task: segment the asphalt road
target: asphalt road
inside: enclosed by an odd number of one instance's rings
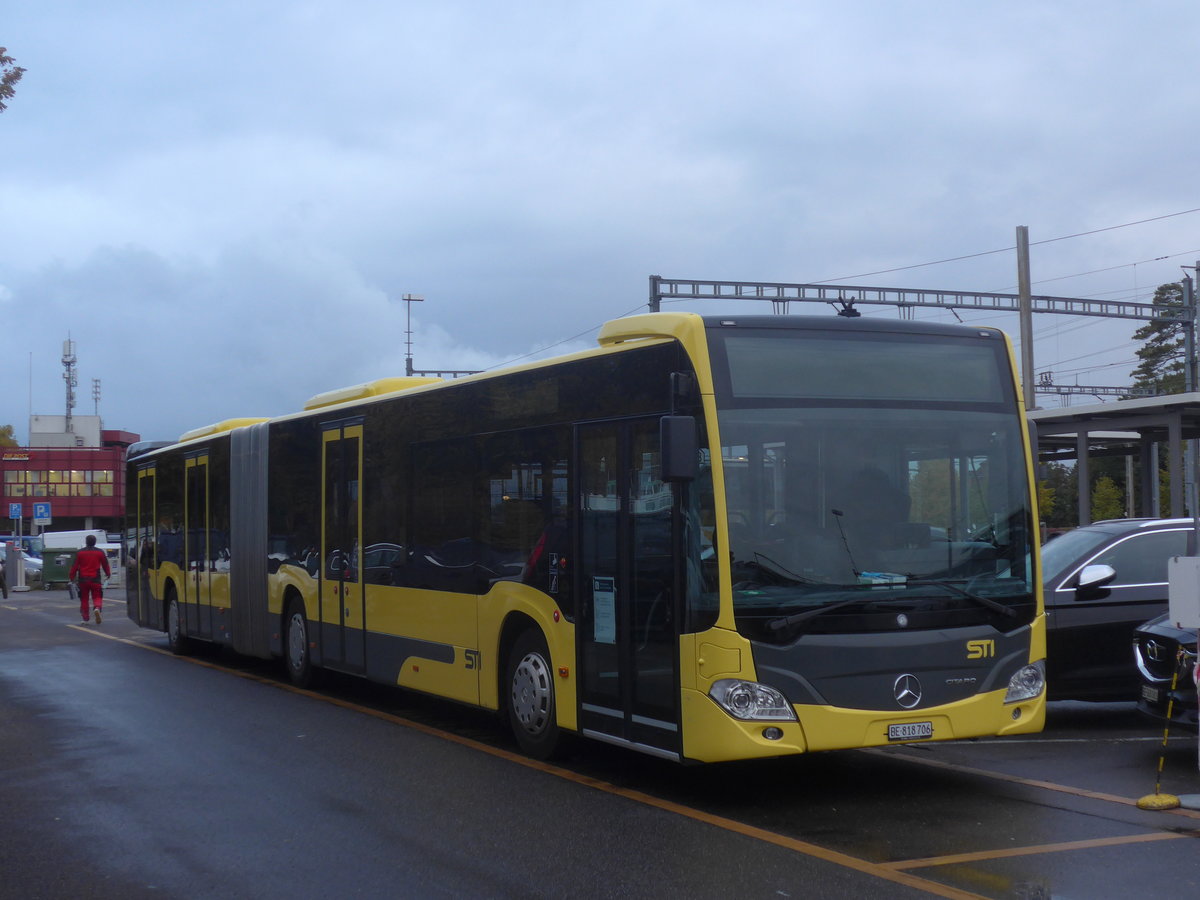
[[[82,626],[66,592],[28,592],[0,604],[0,898],[561,897],[1064,897],[1195,896],[1200,894],[1200,811],[1146,812],[1133,802],[1154,790],[1160,756],[1164,792],[1200,794],[1196,735],[1174,735],[1163,750],[1162,729],[1139,719],[1130,704],[1053,704],[1045,734],[1024,739],[919,745],[731,765],[685,767],[585,743],[565,763],[549,766],[522,759],[492,716],[403,692],[336,678],[316,693],[285,685],[275,664],[223,654],[171,657],[163,634],[135,628],[125,617],[120,592],[109,598],[103,626]]]

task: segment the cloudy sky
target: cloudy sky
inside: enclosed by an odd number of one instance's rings
[[[29,413],[62,414],[65,403],[60,358],[68,334],[77,344],[80,414],[93,414],[92,379],[101,379],[103,423],[159,440],[226,417],[285,414],[317,392],[404,372],[406,292],[426,296],[412,311],[415,367],[474,369],[588,346],[602,321],[645,309],[648,276],[1016,291],[1015,226],[1029,226],[1035,293],[1144,301],[1200,258],[1200,200],[1196,168],[1200,20],[1186,0],[711,2],[707,0],[515,0],[206,0],[44,0],[6,5],[0,42],[27,72],[0,120],[0,301],[7,336],[0,418],[25,440]],[[1124,385],[1135,363],[1132,322],[1038,315],[1035,363],[1064,383]],[[962,319],[1018,330],[1014,315],[962,312]],[[712,313],[729,309],[695,301],[670,307]]]

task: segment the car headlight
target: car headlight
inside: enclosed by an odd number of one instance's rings
[[[1032,664],[1024,666],[1011,677],[1008,686],[1004,703],[1016,703],[1036,698],[1045,690],[1045,664],[1042,659]]]
[[[724,679],[716,682],[710,688],[709,695],[727,712],[733,717],[744,720],[796,721],[796,714],[785,698],[778,690],[759,683],[735,679]]]

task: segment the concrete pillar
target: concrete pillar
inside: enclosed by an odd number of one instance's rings
[[[1168,465],[1170,488],[1170,515],[1176,517],[1184,515],[1184,483],[1182,465],[1181,417],[1177,414],[1170,418],[1168,425],[1168,450],[1169,456]]]
[[[1088,431],[1081,427],[1076,436],[1078,500],[1078,517],[1079,525],[1086,525],[1091,523],[1090,502],[1090,479],[1088,453]]]

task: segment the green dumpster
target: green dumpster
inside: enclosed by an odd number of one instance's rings
[[[79,548],[56,548],[44,547],[42,555],[43,564],[42,573],[43,587],[48,588],[54,583],[63,584],[68,583],[70,570],[74,563]]]

